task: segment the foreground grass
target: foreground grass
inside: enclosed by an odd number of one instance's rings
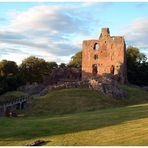
[[[47,95],[40,97],[36,97],[33,99],[31,108],[29,110],[28,109],[26,114],[35,116],[40,115],[45,115],[62,114],[80,112],[87,111],[91,111],[95,110],[108,108],[125,106],[130,105],[142,103],[148,103],[148,92],[145,91],[139,88],[132,87],[128,86],[122,86],[123,90],[127,92],[128,96],[126,99],[114,99],[110,97],[106,96],[101,93],[92,90],[79,88],[75,89],[65,89],[52,91],[47,94]]]
[[[45,145],[88,145],[139,145],[137,146],[144,145],[148,145],[148,104],[142,104],[140,105],[136,105],[124,107],[107,109],[103,109],[99,111],[93,111],[81,113],[70,114],[64,115],[46,116],[19,118],[0,118],[0,145],[24,145],[32,142],[36,139],[42,139],[46,141]]]
[[[0,145],[23,145],[31,143],[35,140],[42,139],[46,141],[45,145],[59,145],[63,146],[70,145],[133,145],[148,145],[148,92],[136,87],[122,86],[123,89],[127,92],[128,96],[126,99],[120,100],[122,99],[117,100],[106,96],[98,92],[87,89],[67,89],[52,91],[46,95],[41,97],[35,97],[32,102],[32,107],[25,113],[30,117],[6,118],[0,118]]]

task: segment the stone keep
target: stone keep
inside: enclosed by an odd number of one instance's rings
[[[99,75],[112,73],[117,78],[119,82],[123,84],[127,82],[127,78],[126,61],[126,45],[123,37],[121,36],[110,36],[110,33],[109,28],[102,28],[102,30],[100,36],[98,40],[85,40],[83,41],[82,58],[82,80],[88,80],[94,77],[95,76],[99,76]]]

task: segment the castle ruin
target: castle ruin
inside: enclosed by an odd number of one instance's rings
[[[104,74],[113,74],[120,83],[123,84],[127,82],[127,78],[126,61],[126,45],[123,37],[121,36],[110,36],[110,33],[109,28],[102,28],[102,30],[99,39],[95,40],[85,40],[83,41],[82,60],[82,80],[88,80],[91,78]]]

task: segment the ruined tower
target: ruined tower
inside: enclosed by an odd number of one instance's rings
[[[118,81],[123,84],[126,83],[127,79],[126,62],[126,47],[124,39],[122,36],[110,36],[110,33],[109,28],[102,28],[102,30],[99,39],[95,40],[85,40],[83,41],[82,60],[82,80],[87,80],[95,76],[101,75],[107,73],[111,73],[116,76],[117,79],[118,77]]]

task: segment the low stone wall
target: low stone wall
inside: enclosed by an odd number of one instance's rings
[[[54,90],[62,89],[75,88],[87,88],[98,91],[99,92],[105,93],[104,94],[113,97],[111,98],[121,99],[126,98],[127,94],[120,88],[117,81],[116,82],[112,76],[102,76],[102,77],[90,79],[89,81],[84,81],[70,82],[66,82],[54,85],[50,85],[44,89],[44,90],[40,92],[40,96],[46,95],[49,91]]]
[[[76,82],[65,82],[53,85],[50,85],[44,89],[44,90],[40,92],[40,96],[42,96],[48,93],[49,91],[54,90],[62,89],[77,88],[89,88],[89,84],[88,81],[78,81]]]

